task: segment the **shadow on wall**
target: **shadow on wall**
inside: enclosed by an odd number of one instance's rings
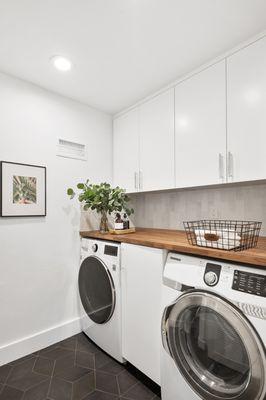
[[[100,214],[99,214],[95,211],[90,211],[92,210],[86,211],[84,211],[81,206],[80,221],[80,230],[95,230],[99,229],[100,221]]]
[[[73,207],[74,206],[70,204],[66,206],[63,206],[62,208],[63,212],[68,216],[71,216],[71,224],[74,228],[78,227],[80,222],[80,218],[79,213],[77,209]]]

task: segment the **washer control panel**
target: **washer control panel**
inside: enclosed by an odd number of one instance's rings
[[[232,289],[259,296],[264,297],[266,297],[266,277],[265,275],[255,274],[248,272],[236,270],[234,272],[234,277],[232,287]]]

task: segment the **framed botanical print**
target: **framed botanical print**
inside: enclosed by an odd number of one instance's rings
[[[40,216],[46,216],[46,167],[2,161],[0,164],[0,215],[3,217],[17,217]]]

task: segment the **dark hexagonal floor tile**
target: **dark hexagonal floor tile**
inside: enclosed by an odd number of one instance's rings
[[[75,361],[76,355],[75,357],[75,352],[70,352],[72,353],[68,355],[60,358],[55,361],[54,372],[55,375],[64,371],[70,368],[75,366]]]
[[[71,355],[74,353],[73,350],[71,350],[59,347],[56,347],[40,354],[42,357],[51,359],[52,360],[57,360],[61,358],[66,356]]]
[[[29,360],[24,362],[18,365],[14,366],[8,377],[7,382],[6,380],[7,385],[20,390],[24,391],[38,384],[47,379],[47,376],[39,374],[32,372],[33,366],[34,368],[35,359],[31,359]]]
[[[138,382],[137,378],[130,373],[126,370],[124,370],[119,374],[117,378],[118,382],[119,390],[120,390],[120,394],[122,394],[126,392],[133,386]]]
[[[119,400],[119,397],[118,397],[114,395],[102,392],[96,390],[83,399],[84,400]]]
[[[53,360],[46,358],[41,357],[37,357],[36,361],[33,368],[33,372],[49,376],[51,376],[53,371],[54,365],[55,362]]]
[[[95,381],[93,372],[89,372],[82,376],[78,379],[72,382],[56,377],[52,379],[50,390],[48,396],[53,400],[81,400],[88,394],[95,390]]]
[[[112,374],[117,375],[121,373],[121,372],[125,370],[125,369],[124,365],[112,359],[107,363],[97,369],[99,369],[101,371]]]
[[[78,366],[72,366],[63,370],[62,370],[55,374],[55,377],[65,380],[69,382],[74,382],[78,380],[89,372],[90,371],[86,368],[85,368]]]
[[[95,390],[95,380],[94,373],[90,372],[74,383],[73,386],[72,400],[81,400],[85,397],[84,396],[91,392]]]
[[[91,369],[95,369],[95,358],[94,354],[88,353],[86,352],[76,351],[76,354],[75,363],[80,366]]]
[[[24,400],[45,400],[48,393],[48,391],[50,383],[50,379],[47,379],[47,380],[30,388],[26,391],[25,392],[23,399]]]
[[[72,384],[70,383],[57,378],[52,378],[50,389],[48,395],[49,395],[49,399],[56,400],[71,400],[72,394]]]
[[[22,400],[22,399],[24,392],[20,390],[8,386],[4,386],[1,392],[0,393],[0,400]]]
[[[106,365],[112,361],[112,358],[105,353],[101,351],[95,354],[95,368],[97,369],[102,367]]]
[[[131,400],[152,400],[155,395],[152,391],[140,382],[139,382],[131,388],[126,392],[123,395],[124,398]]]
[[[76,348],[77,339],[76,335],[59,342],[59,346],[65,348],[72,350],[75,350]]]
[[[36,354],[34,353],[29,355],[28,355],[21,358],[13,361],[8,364],[8,365],[15,366],[20,364],[23,363],[23,362],[34,358],[34,359],[36,358]]]
[[[119,395],[119,391],[117,379],[115,375],[110,374],[97,370],[96,373],[96,389],[102,391],[110,393],[117,395]]]
[[[90,341],[88,337],[84,334],[81,334],[77,336],[77,345],[76,349],[79,351],[82,351],[94,354],[98,353],[100,350],[94,343]]]
[[[5,383],[6,380],[12,368],[12,366],[10,365],[4,365],[0,367],[0,383]]]

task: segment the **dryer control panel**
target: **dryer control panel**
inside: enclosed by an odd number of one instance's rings
[[[116,246],[109,245],[105,245],[104,248],[104,254],[107,255],[117,257],[118,255],[118,247]]]
[[[266,276],[264,275],[256,274],[249,272],[248,272],[236,270],[234,272],[234,276],[233,280],[232,289],[259,296],[266,297]]]

